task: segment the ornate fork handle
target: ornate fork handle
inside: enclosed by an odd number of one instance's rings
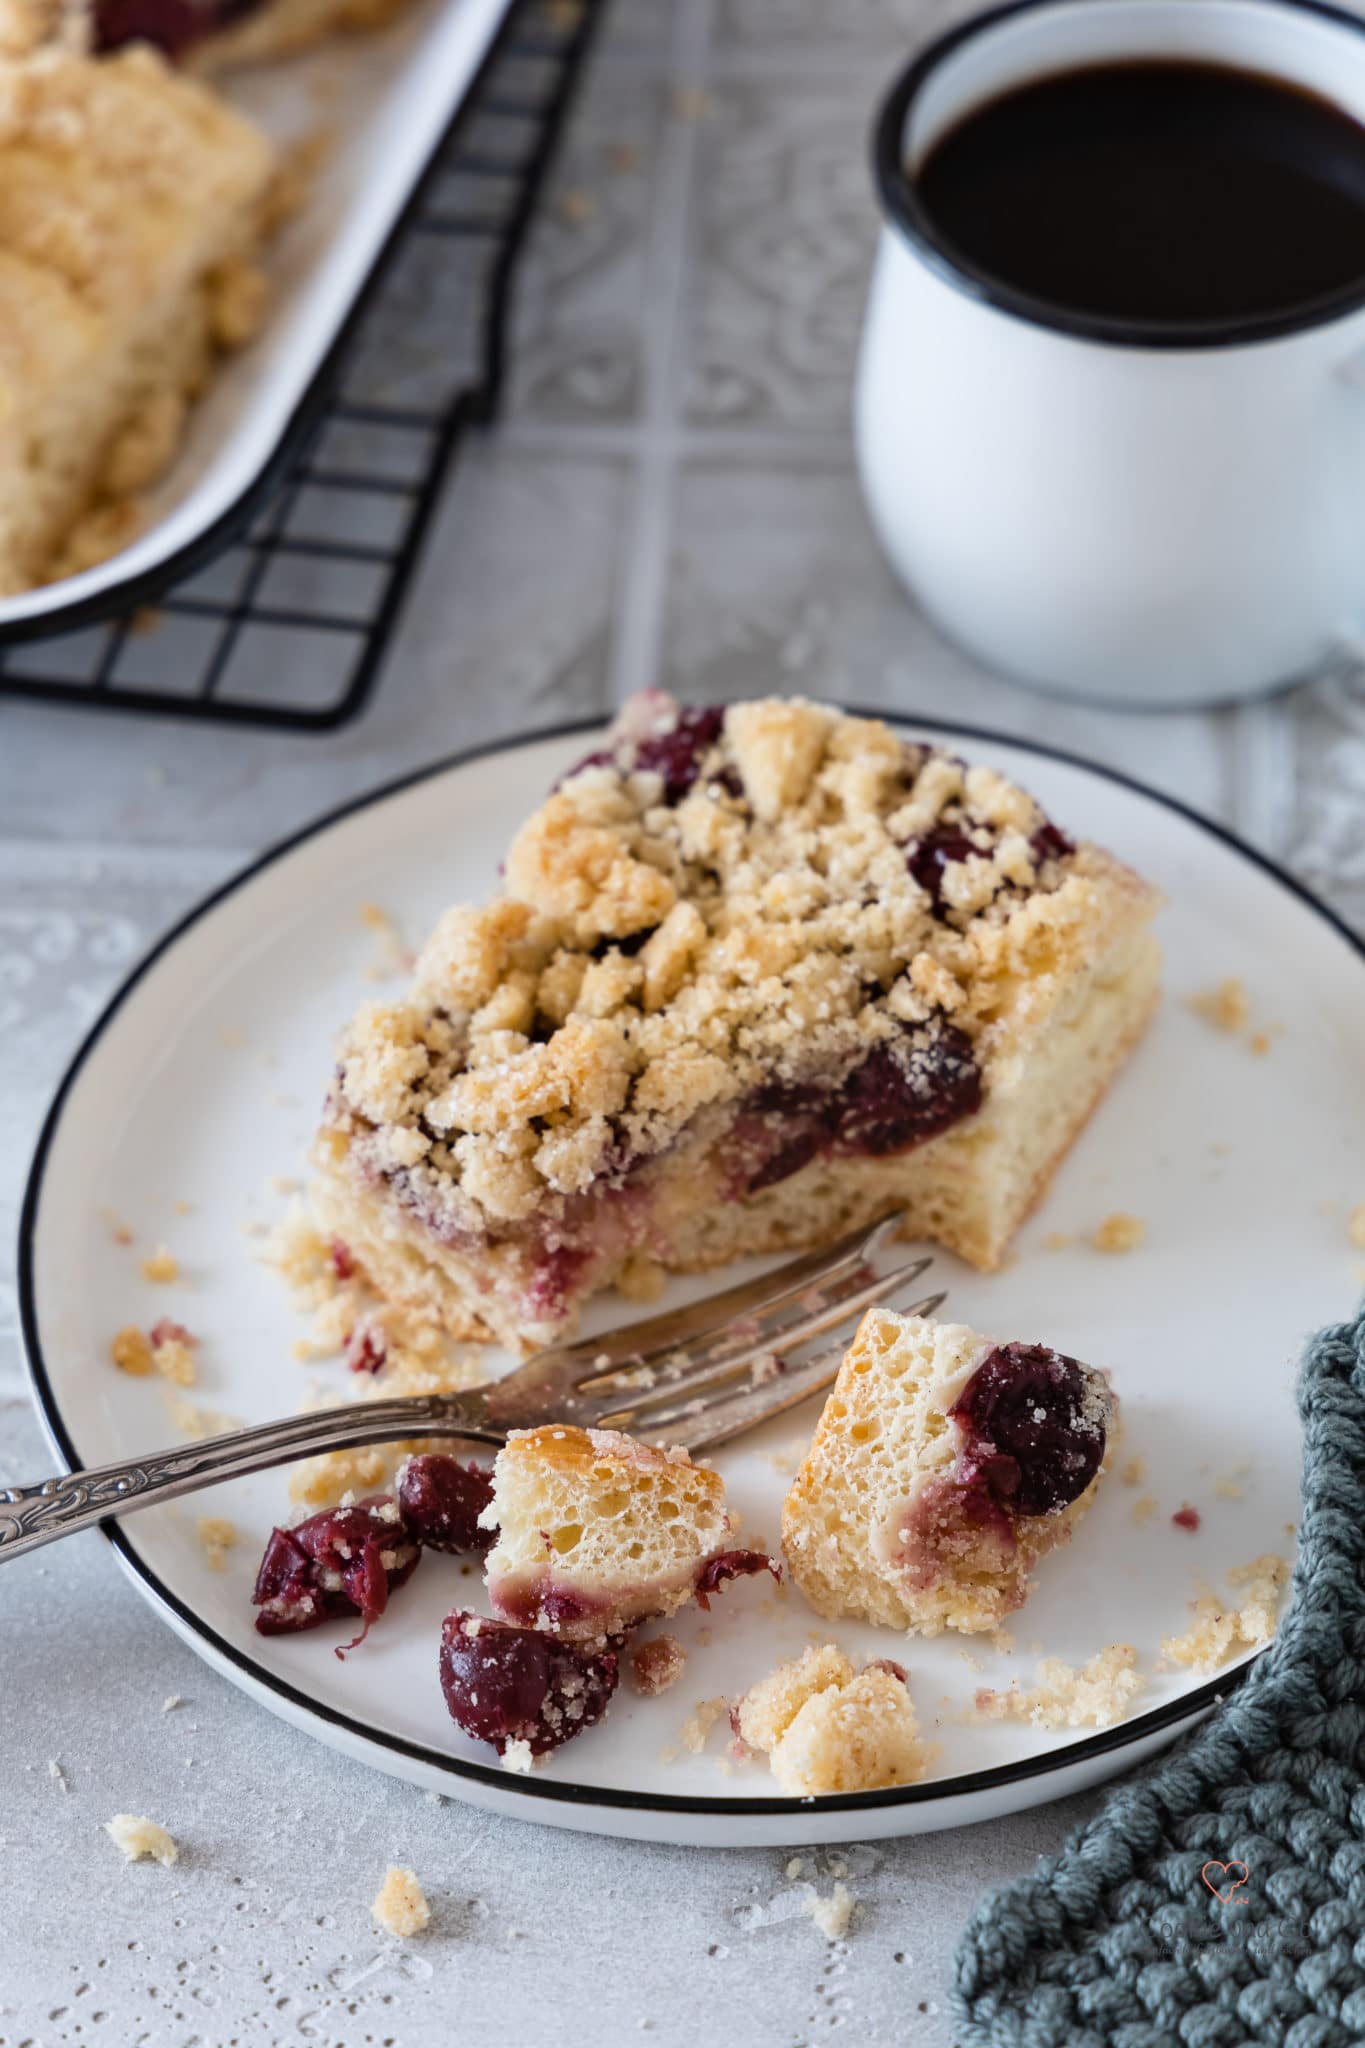
[[[428,1435],[455,1436],[500,1445],[506,1432],[492,1423],[484,1400],[477,1392],[455,1395],[408,1396],[311,1412],[222,1434],[124,1462],[77,1471],[33,1485],[0,1489],[0,1562],[99,1522],[237,1477],[316,1453]]]

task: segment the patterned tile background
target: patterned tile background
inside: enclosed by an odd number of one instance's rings
[[[11,1236],[32,1138],[72,1046],[104,998],[156,935],[234,865],[344,797],[462,744],[609,707],[641,683],[713,699],[791,688],[1028,731],[1133,771],[1235,825],[1365,929],[1365,668],[1351,663],[1272,702],[1211,714],[1150,717],[1026,697],[943,642],[907,601],[880,558],[858,499],[847,422],[853,359],[876,224],[866,168],[866,128],[879,93],[906,52],[956,11],[937,0],[616,0],[519,281],[508,405],[500,425],[465,447],[378,695],[360,724],[325,739],[105,719],[0,701],[0,1225]],[[980,1887],[1058,1843],[1079,1808],[1052,1808],[956,1836],[859,1852],[860,1930],[830,1951],[793,1911],[779,1856],[694,1856],[584,1844],[421,1803],[419,1796],[331,1758],[251,1709],[146,1616],[95,1538],[5,1572],[8,1795],[1,1812],[0,2042],[401,2042],[411,2048],[458,2038],[541,2047],[566,2036],[691,2044],[725,2013],[735,2040],[787,2048],[842,2030],[860,2042],[947,2048],[942,1974],[962,1912]],[[195,1760],[210,1763],[214,1791],[195,1808],[205,1846],[177,1884],[173,1934],[100,1857],[96,1823],[128,1803],[191,1799]],[[449,313],[472,284],[423,252],[393,281],[382,331],[354,375],[414,396],[449,371]],[[464,1905],[402,1970],[377,1959],[356,1900],[401,1841]],[[0,1404],[6,1477],[34,1471],[48,1455],[25,1411],[8,1266],[0,1275]],[[169,1762],[157,1709],[177,1689],[192,1697],[202,1738]],[[607,1924],[614,1953],[647,1956],[643,1987],[603,1991]],[[26,1869],[68,1873],[35,1916]],[[58,1744],[74,1789],[67,1799],[45,1772]]]

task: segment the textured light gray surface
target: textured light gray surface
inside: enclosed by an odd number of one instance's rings
[[[845,427],[853,350],[875,224],[863,168],[867,112],[905,49],[947,17],[931,0],[627,0],[609,22],[521,282],[509,410],[497,431],[469,445],[449,492],[394,655],[364,721],[326,740],[98,718],[0,702],[0,1227],[10,1239],[29,1150],[46,1101],[81,1031],[139,953],[207,888],[258,849],[348,795],[468,742],[607,707],[629,688],[657,679],[699,698],[795,688],[1021,730],[1128,768],[1232,824],[1365,923],[1365,684],[1346,669],[1265,706],[1151,719],[1030,698],[976,669],[917,617],[878,558],[859,504]],[[947,2048],[943,1979],[957,1928],[978,1891],[1059,1845],[1083,1801],[948,1836],[847,1852],[859,1911],[847,1942],[831,1947],[800,1912],[782,1852],[720,1854],[623,1845],[505,1823],[444,1805],[335,1757],[258,1710],[195,1660],[133,1593],[98,1537],[10,1565],[0,1578],[6,1732],[0,1789],[0,2048],[58,2044],[504,2044],[734,2041],[787,2048],[842,2030],[859,2041]],[[0,1276],[0,1479],[33,1478],[50,1460],[27,1409],[8,1268]],[[433,1930],[404,1953],[375,1936],[367,1907],[389,1860],[412,1862],[434,1903]],[[183,1843],[179,1865],[124,1867],[99,1825],[119,1810],[149,1811]],[[441,321],[444,298],[430,279],[405,278],[403,375],[417,374],[423,320]],[[823,1853],[811,1871],[826,1894],[834,1876]]]

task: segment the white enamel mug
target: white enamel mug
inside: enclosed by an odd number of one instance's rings
[[[1365,122],[1365,23],[1315,0],[1023,0],[955,28],[914,61],[885,102],[875,132],[876,173],[886,215],[863,333],[856,396],[857,457],[869,511],[889,559],[929,616],[980,660],[1048,691],[1156,708],[1221,702],[1276,688],[1320,666],[1343,641],[1365,637],[1365,285],[1301,314],[1161,327],[1070,313],[970,273],[944,245],[918,199],[913,174],[937,138],[973,107],[1028,79],[1089,63],[1158,56],[1224,62],[1311,88]]]

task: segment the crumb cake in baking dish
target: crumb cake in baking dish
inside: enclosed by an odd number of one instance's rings
[[[435,1317],[450,1331],[535,1348],[564,1334],[587,1296],[613,1284],[640,1290],[662,1269],[697,1270],[746,1254],[810,1245],[901,1207],[910,1233],[933,1238],[983,1269],[993,1268],[1143,1029],[1157,997],[1156,892],[1108,853],[1070,838],[1004,776],[866,719],[797,699],[683,710],[661,693],[645,693],[548,796],[512,840],[499,897],[447,913],[426,945],[406,1000],[364,1008],[344,1036],[319,1144],[322,1216],[378,1290]]]
[[[253,263],[261,210],[276,160],[272,145],[252,124],[193,81],[174,75],[157,53],[142,47],[99,62],[55,48],[23,61],[0,59],[0,594],[14,593],[87,567],[126,546],[138,527],[138,492],[158,479],[178,450],[189,402],[203,389],[218,354],[249,339],[262,304],[263,282]]]
[[[961,1325],[938,1323],[877,1307],[867,1313],[846,1356],[784,1507],[781,1539],[792,1580],[819,1614],[858,1618],[925,1635],[992,1630],[1024,1602],[1038,1560],[1070,1538],[1075,1522],[1091,1504],[1117,1434],[1117,1404],[1104,1373],[1040,1344],[997,1343]]]

